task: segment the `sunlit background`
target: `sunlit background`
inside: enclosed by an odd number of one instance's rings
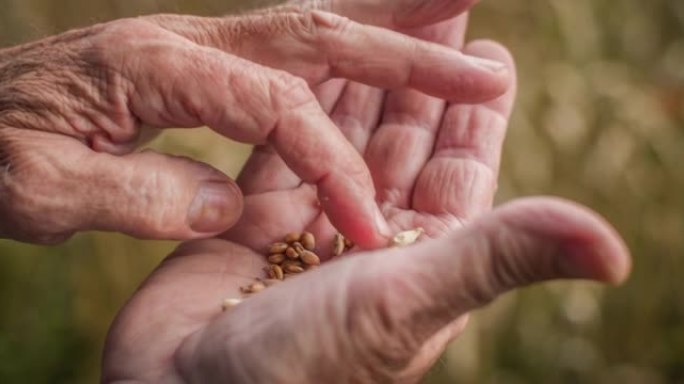
[[[628,285],[615,290],[584,283],[558,283],[511,294],[475,316],[467,333],[449,349],[425,382],[430,383],[606,383],[635,384],[684,383],[684,153],[684,0],[484,0],[474,13],[471,36],[496,38],[509,46],[518,60],[521,82],[520,95],[506,146],[499,202],[527,195],[552,194],[574,199],[596,209],[614,223],[627,240],[635,256],[635,271]],[[92,383],[98,381],[100,353],[108,326],[116,312],[139,283],[175,244],[139,241],[115,234],[80,234],[62,247],[45,248],[0,241],[0,383]],[[0,0],[0,45],[7,46],[104,20],[163,11],[218,15],[266,1],[191,0]],[[219,140],[209,131],[197,130],[164,134],[152,144],[158,149],[187,154],[210,163],[235,176],[250,149]]]

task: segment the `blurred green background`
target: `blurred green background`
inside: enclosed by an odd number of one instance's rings
[[[620,229],[635,255],[635,272],[627,285],[615,290],[584,283],[557,283],[508,295],[488,309],[477,314],[468,331],[451,347],[425,382],[430,383],[649,383],[684,383],[684,168],[684,100],[684,0],[484,0],[473,14],[471,37],[490,37],[508,44],[518,61],[521,82],[519,99],[506,146],[499,202],[533,194],[553,194],[577,200],[601,212]],[[0,241],[0,383],[92,383],[98,381],[100,352],[110,320],[145,275],[175,246],[171,243],[138,241],[119,235],[97,233],[80,235],[61,247],[45,248]],[[262,1],[194,0],[0,0],[0,45],[7,46],[103,20],[159,12],[175,12],[216,15],[266,3]],[[209,162],[235,176],[249,149],[219,140],[209,131],[167,132],[152,144],[158,149],[190,155]]]

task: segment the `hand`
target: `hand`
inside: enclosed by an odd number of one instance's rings
[[[114,230],[145,238],[193,239],[212,236],[228,229],[241,214],[242,198],[238,187],[218,170],[194,161],[150,152],[132,153],[143,125],[156,128],[209,126],[225,136],[252,144],[270,143],[299,178],[316,185],[323,208],[336,226],[362,246],[375,247],[387,241],[380,228],[386,225],[375,203],[371,177],[362,159],[322,110],[309,88],[335,76],[387,88],[410,87],[450,100],[475,102],[492,98],[504,92],[510,75],[501,64],[466,56],[455,50],[413,39],[395,32],[359,24],[325,12],[278,11],[227,18],[159,16],[117,21],[69,33],[0,52],[0,218],[0,236],[38,243],[56,243],[83,229]]]
[[[496,189],[502,144],[516,91],[514,76],[505,95],[489,102],[476,105],[453,103],[412,90],[405,89],[387,93],[382,90],[358,83],[337,79],[323,84],[316,89],[320,104],[348,139],[363,156],[370,170],[377,193],[376,198],[389,227],[389,233],[420,227],[433,237],[452,232],[474,217],[490,210]],[[330,244],[337,231],[319,207],[315,186],[306,182],[290,171],[280,155],[270,146],[257,146],[241,173],[238,183],[247,197],[245,212],[237,226],[222,237],[255,249],[263,249],[290,227],[312,231],[324,244]],[[462,51],[467,24],[467,15],[446,22],[405,32]],[[494,43],[476,40],[464,48],[466,54],[508,64],[511,73],[515,73],[513,60],[505,49]]]
[[[443,352],[446,345],[463,330],[466,313],[488,303],[509,290],[543,280],[565,278],[586,278],[613,283],[624,281],[629,269],[627,252],[619,238],[605,222],[586,210],[565,202],[541,199],[532,199],[511,204],[479,219],[464,229],[447,237],[426,241],[413,247],[362,253],[344,258],[270,288],[253,296],[229,312],[221,313],[219,308],[223,298],[239,296],[238,287],[249,283],[261,273],[262,257],[254,250],[222,240],[206,240],[188,244],[164,262],[128,303],[112,326],[105,349],[103,372],[103,383],[145,382],[154,383],[348,383],[417,382]]]
[[[315,230],[320,240],[329,237],[333,230],[317,205],[314,188],[295,177],[273,151],[262,147],[251,159],[238,182],[247,194],[243,219],[225,236],[235,242],[216,239],[186,244],[160,266],[121,312],[111,330],[105,350],[102,381],[279,383],[416,382],[466,324],[464,315],[512,288],[551,278],[589,278],[615,283],[624,279],[629,267],[626,250],[614,230],[594,215],[569,203],[540,199],[523,201],[504,207],[456,231],[461,222],[469,222],[489,208],[494,191],[501,144],[514,91],[498,100],[475,107],[452,104],[404,90],[386,95],[385,110],[381,110],[384,93],[358,84],[334,82],[318,89],[321,101],[370,163],[386,216],[394,229],[425,226],[431,236],[440,237],[409,248],[360,253],[338,260],[253,296],[230,312],[221,313],[219,306],[224,297],[239,297],[239,288],[262,274],[264,246],[292,230]],[[442,43],[460,44],[465,24],[463,20],[415,32],[445,38]],[[479,42],[468,46],[473,53],[511,63],[507,53],[492,43]],[[319,243],[319,254],[328,248],[327,239]],[[386,173],[378,172],[387,163]],[[432,153],[434,145],[443,149]]]

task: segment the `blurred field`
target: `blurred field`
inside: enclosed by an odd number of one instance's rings
[[[680,0],[484,0],[473,16],[472,36],[496,38],[509,46],[518,60],[521,80],[520,97],[507,143],[499,198],[500,202],[532,194],[553,194],[577,200],[603,213],[625,236],[636,258],[632,281],[618,289],[606,289],[590,284],[564,283],[530,289],[509,296],[477,315],[464,337],[453,345],[428,378],[427,383],[480,383],[503,384],[534,383],[684,383],[684,168],[684,84],[684,3]],[[112,234],[85,234],[58,248],[40,248],[0,240],[0,383],[90,383],[97,382],[100,350],[110,320],[143,277],[172,249],[174,244],[138,241]],[[248,1],[76,0],[0,0],[0,45],[5,46],[112,18],[164,11],[203,14],[220,14],[257,3]],[[156,148],[205,160],[235,176],[249,149],[217,140],[209,131],[167,133],[153,143]]]

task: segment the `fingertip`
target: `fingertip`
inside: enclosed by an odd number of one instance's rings
[[[487,100],[489,107],[507,116],[510,114],[517,90],[517,75],[515,61],[513,56],[507,48],[498,42],[491,40],[482,39],[472,41],[467,44],[463,51],[465,54],[503,64],[505,69],[499,79],[501,83],[497,83],[502,91]]]
[[[321,205],[334,227],[347,238],[351,240],[362,249],[376,249],[387,245],[390,233],[389,226],[375,200],[374,195],[364,188],[357,187],[355,183],[351,183],[345,178],[330,176],[318,183],[318,194]]]
[[[464,51],[466,54],[503,63],[508,67],[511,68],[515,67],[513,56],[508,49],[502,44],[493,40],[485,39],[478,39],[470,42],[465,46]]]
[[[559,251],[554,261],[556,270],[562,277],[591,279],[614,285],[622,284],[629,276],[631,269],[631,259],[629,249],[615,228],[602,217],[589,209],[573,202],[557,198],[535,198],[522,199],[502,207],[500,213],[505,221],[523,231],[543,240],[547,239],[559,246]]]
[[[494,100],[507,93],[512,83],[512,77],[510,69],[506,64],[495,59],[473,55],[466,52],[455,52],[449,67],[440,72],[434,70],[436,64],[432,65],[433,69],[421,76],[416,72],[415,84],[429,85],[433,88],[438,90],[434,94],[453,103],[474,104],[480,104]]]

